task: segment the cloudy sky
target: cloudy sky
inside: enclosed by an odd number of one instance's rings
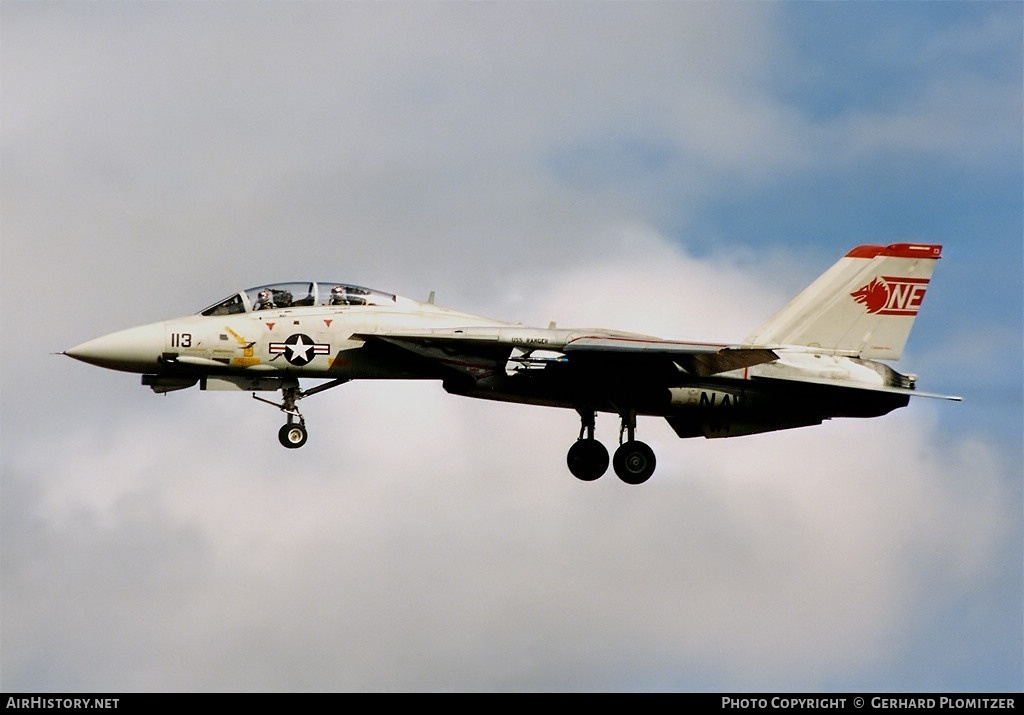
[[[1022,195],[1022,5],[1018,3],[5,3],[0,4],[0,237],[2,241],[2,689],[6,691],[753,690],[1021,690],[1022,683],[1022,402]],[[964,395],[963,404],[921,400],[887,417],[730,440],[679,440],[662,420],[640,419],[639,435],[658,451],[659,471],[644,487],[572,479],[564,457],[579,428],[575,413],[451,398],[436,384],[355,383],[303,403],[311,442],[294,453],[277,445],[280,414],[240,394],[185,392],[156,397],[131,377],[50,354],[115,329],[194,312],[242,287],[309,278],[357,283],[503,319],[636,330],[673,338],[739,340],[855,244],[934,242],[946,247],[899,369],[920,374],[921,389]],[[600,415],[597,436],[614,444],[618,420]]]

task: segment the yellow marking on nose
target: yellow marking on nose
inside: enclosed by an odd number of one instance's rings
[[[226,332],[230,334],[238,343],[244,347],[244,353],[245,358],[253,358],[253,350],[252,343],[241,336],[229,327],[225,326]]]
[[[226,332],[230,334],[240,345],[245,345],[249,342],[229,327],[225,327]]]

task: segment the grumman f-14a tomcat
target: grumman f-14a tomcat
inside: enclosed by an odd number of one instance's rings
[[[942,246],[904,244],[857,246],[742,342],[734,344],[691,343],[605,329],[532,328],[455,311],[424,302],[337,281],[308,281],[263,285],[236,293],[193,315],[157,322],[103,336],[65,351],[68,356],[93,365],[142,374],[142,383],[160,394],[199,385],[202,390],[239,390],[280,409],[287,416],[278,438],[285,447],[300,448],[307,440],[307,428],[297,405],[300,400],[357,379],[437,380],[451,394],[494,400],[575,409],[581,417],[581,429],[566,458],[570,472],[583,481],[598,479],[611,463],[621,480],[637,485],[652,476],[656,461],[652,449],[635,437],[638,414],[663,417],[680,437],[731,437],[813,425],[834,417],[876,417],[907,405],[912,396],[958,398],[924,394],[915,389],[916,375],[902,374],[880,360],[898,360],[923,300]],[[622,421],[614,457],[595,437],[596,412],[616,413]],[[306,378],[328,380],[305,390],[299,384]],[[280,404],[255,393],[280,391]]]

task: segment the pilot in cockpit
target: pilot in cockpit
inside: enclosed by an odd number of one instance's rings
[[[271,292],[267,289],[264,289],[259,291],[254,307],[256,311],[272,309],[276,307],[273,301]]]
[[[337,284],[331,290],[330,305],[344,305],[348,304],[345,287]]]

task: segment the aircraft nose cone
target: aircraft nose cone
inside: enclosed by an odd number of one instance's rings
[[[90,364],[111,369],[132,372],[146,372],[156,369],[159,365],[158,360],[164,349],[164,323],[154,323],[109,334],[86,342],[64,351],[65,355]]]

